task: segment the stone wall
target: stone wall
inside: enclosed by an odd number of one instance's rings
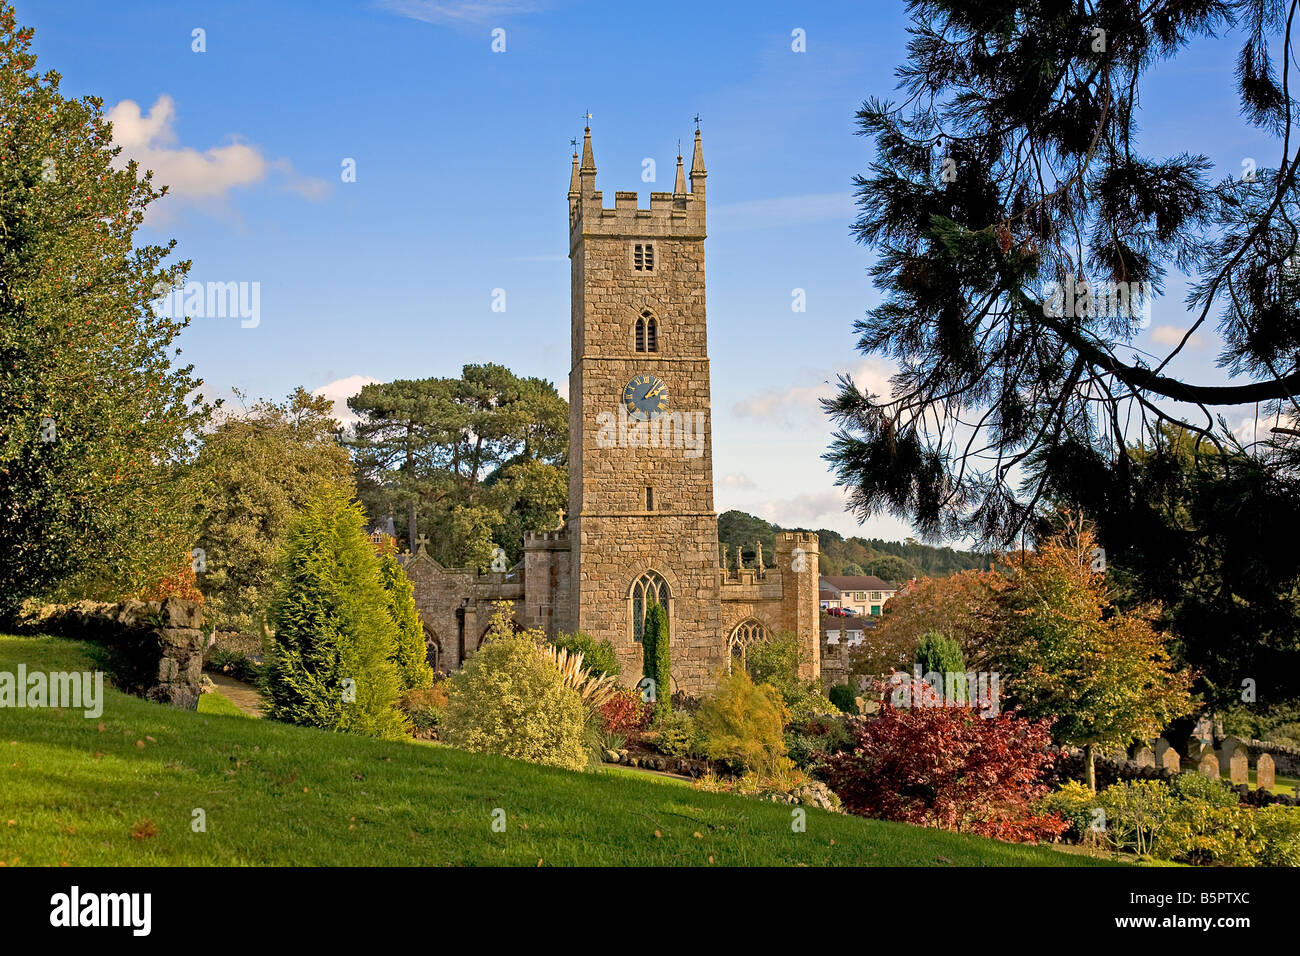
[[[70,605],[48,605],[29,608],[19,625],[23,632],[48,634],[95,643],[106,650],[106,664],[112,683],[122,691],[182,709],[193,710],[198,704],[203,657],[208,641],[202,630],[202,606],[175,597],[161,602],[128,601],[117,603],[80,602]]]
[[[516,620],[522,623],[525,591],[525,569],[519,566],[507,572],[480,573],[471,568],[445,568],[427,553],[422,544],[414,556],[408,557],[403,566],[414,587],[414,599],[425,631],[426,647],[432,642],[438,647],[438,669],[447,673],[457,669],[477,650],[494,611],[493,603],[504,601],[514,603]]]
[[[524,579],[526,583],[523,616],[525,627],[543,629],[552,640],[557,633],[573,631],[571,589],[572,554],[567,530],[527,533],[524,539]]]

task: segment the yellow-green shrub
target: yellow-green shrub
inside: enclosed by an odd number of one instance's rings
[[[1262,866],[1300,866],[1300,809],[1276,804],[1256,810],[1255,820],[1258,837],[1257,861]]]
[[[448,681],[448,704],[439,730],[446,743],[474,752],[490,753],[578,770],[589,765],[589,749],[585,731],[588,713],[578,692],[566,684],[558,666],[540,651],[535,637],[527,633],[495,634]]]
[[[723,760],[760,774],[771,775],[781,766],[781,759],[787,757],[783,733],[788,714],[778,692],[768,684],[756,685],[745,672],[738,668],[725,676],[705,699],[696,715],[696,724],[706,754],[712,759]]]
[[[1093,824],[1096,817],[1095,812],[1099,805],[1097,795],[1079,781],[1069,780],[1055,791],[1040,799],[1035,805],[1036,812],[1046,815],[1055,813],[1069,824],[1070,829],[1063,835],[1070,839],[1083,842],[1091,838],[1094,833]]]

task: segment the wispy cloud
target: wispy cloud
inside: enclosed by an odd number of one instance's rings
[[[846,496],[844,488],[836,487],[829,490],[802,494],[791,497],[766,502],[759,509],[760,517],[783,527],[807,526],[815,523],[819,518],[840,518],[845,512]]]
[[[134,158],[143,170],[152,170],[154,184],[169,186],[167,199],[151,210],[154,219],[167,217],[168,209],[184,203],[212,208],[221,204],[232,190],[260,183],[274,173],[283,177],[284,187],[311,200],[322,199],[329,186],[322,180],[299,176],[288,159],[267,159],[258,147],[249,144],[232,135],[229,143],[202,150],[179,145],[175,129],[176,105],[171,96],[162,93],[146,113],[133,100],[122,100],[108,111],[114,143],[123,148],[118,160],[121,165]]]
[[[457,25],[484,23],[515,15],[536,12],[543,5],[529,0],[379,0],[379,6],[399,15],[427,23]]]
[[[832,397],[836,392],[838,375],[847,371],[859,387],[878,395],[889,396],[891,392],[889,380],[894,371],[891,364],[875,358],[868,358],[854,367],[842,366],[819,376],[810,375],[808,381],[782,389],[769,389],[738,401],[731,408],[736,417],[757,419],[767,424],[790,428],[803,428],[815,423],[828,425],[828,421],[819,403],[819,399]]]
[[[1152,327],[1150,334],[1153,342],[1167,346],[1176,346],[1181,342],[1187,330],[1173,325],[1163,324]],[[1198,334],[1193,334],[1188,341],[1188,348],[1200,348],[1205,344],[1204,339]]]
[[[747,231],[768,228],[789,227],[818,222],[841,220],[846,226],[856,218],[853,195],[847,192],[798,195],[756,200],[720,205],[709,210],[711,231]]]
[[[746,475],[742,473],[731,473],[722,477],[721,483],[725,488],[737,490],[742,490],[753,489],[757,487],[755,483]]]

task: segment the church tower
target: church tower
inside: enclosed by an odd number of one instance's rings
[[[634,684],[642,674],[641,631],[650,598],[668,606],[673,689],[699,695],[726,664],[719,603],[719,545],[713,490],[709,363],[707,352],[704,255],[706,176],[700,134],[696,131],[688,192],[682,156],[678,155],[673,192],[651,192],[649,209],[638,209],[636,191],[616,191],[613,208],[603,207],[588,127],[584,134],[581,159],[574,153],[569,195],[572,302],[572,363],[570,377],[569,522],[573,627],[599,640],[608,638],[618,651],[625,682]]]

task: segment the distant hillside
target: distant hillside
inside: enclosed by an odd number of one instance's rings
[[[743,548],[747,565],[755,560],[755,542],[762,542],[765,563],[771,564],[776,532],[788,530],[816,531],[820,541],[820,572],[829,575],[852,574],[872,574],[891,582],[900,582],[919,575],[940,577],[970,569],[987,569],[990,565],[989,556],[980,553],[926,545],[909,538],[905,543],[855,537],[846,538],[837,532],[825,529],[785,529],[750,514],[732,510],[719,515],[719,539],[732,556],[737,545]]]

